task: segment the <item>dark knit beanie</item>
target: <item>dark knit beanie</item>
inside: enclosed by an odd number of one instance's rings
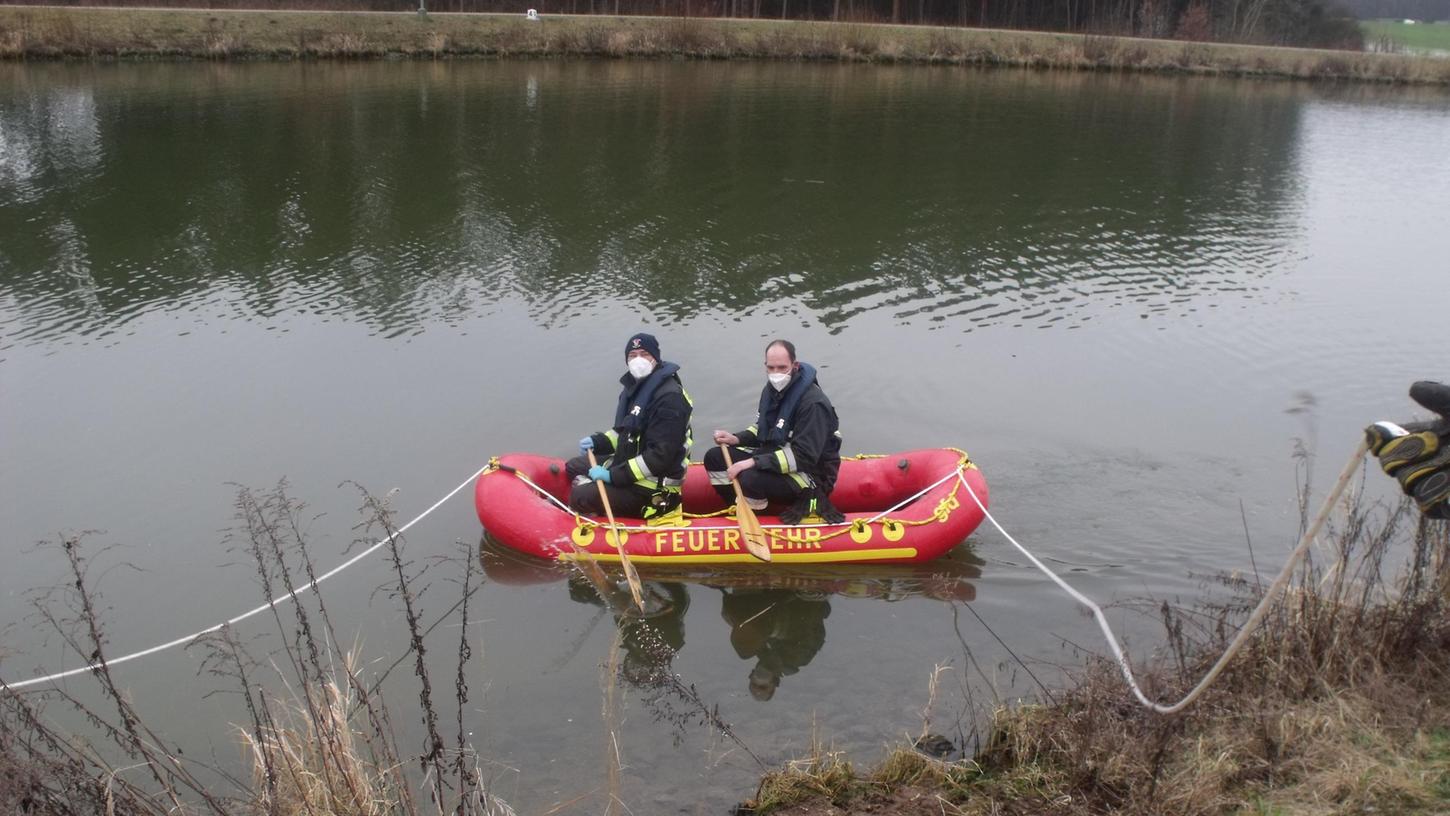
[[[659,344],[653,335],[646,333],[637,333],[630,338],[626,345],[625,352],[626,358],[634,350],[643,350],[647,352],[657,361],[662,360]]]

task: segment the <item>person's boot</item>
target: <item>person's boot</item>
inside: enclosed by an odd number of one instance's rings
[[[683,511],[680,490],[663,490],[651,496],[650,500],[643,510],[643,520],[650,526],[678,526],[683,520]]]
[[[818,517],[831,525],[844,523],[845,517],[830,501],[828,497],[816,488],[808,488],[802,492],[793,505],[781,514],[780,518],[783,524],[795,525],[812,516]]]

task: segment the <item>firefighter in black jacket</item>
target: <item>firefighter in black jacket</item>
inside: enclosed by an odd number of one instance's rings
[[[680,489],[689,463],[691,402],[678,375],[679,365],[661,360],[658,341],[650,334],[640,333],[630,337],[625,350],[628,372],[621,377],[622,388],[611,430],[594,433],[580,440],[581,455],[566,462],[566,473],[573,482],[569,503],[573,511],[596,516],[605,512],[595,481],[604,483],[614,515],[652,519],[675,510],[680,504]],[[586,455],[592,448],[599,464],[591,468]]]
[[[776,339],[767,346],[765,359],[768,381],[762,392],[755,424],[740,432],[714,431],[714,442],[731,446],[731,466],[727,469],[721,449],[712,447],[703,460],[712,485],[727,502],[734,500],[731,476],[737,479],[750,507],[762,511],[772,502],[791,505],[779,516],[785,524],[799,524],[806,516],[817,515],[836,525],[846,519],[828,500],[839,472],[841,439],[837,413],[817,381],[815,368],[797,360],[793,343]]]

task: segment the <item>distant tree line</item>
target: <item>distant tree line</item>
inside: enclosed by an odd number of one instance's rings
[[[1401,19],[1412,19],[1426,21],[1441,21],[1450,20],[1450,0],[1342,0],[1346,8],[1361,19],[1378,19],[1382,18]]]
[[[425,0],[429,11],[522,13],[531,7],[543,14],[589,14],[748,18],[941,25],[1060,31],[1113,35],[1358,49],[1364,44],[1354,16],[1336,0]],[[406,10],[417,7],[417,0],[9,0],[20,3],[170,7],[347,10]],[[1360,2],[1419,8],[1446,4],[1448,0],[1354,0]],[[1398,12],[1386,16],[1420,16],[1424,13]]]

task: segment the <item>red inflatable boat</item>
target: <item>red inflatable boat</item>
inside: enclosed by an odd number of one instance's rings
[[[840,563],[907,563],[934,560],[966,539],[985,516],[968,490],[987,506],[989,493],[983,476],[962,450],[945,448],[919,450],[885,456],[860,456],[844,459],[830,500],[846,515],[846,523],[831,525],[812,518],[799,525],[782,525],[776,516],[760,515],[775,564]],[[575,514],[566,507],[569,488],[563,460],[529,454],[510,454],[495,458],[474,486],[476,509],[483,526],[498,542],[525,554],[559,560],[575,560],[587,554],[602,561],[619,560],[614,535],[605,519]],[[744,563],[764,565],[745,550],[734,515],[709,484],[702,465],[691,464],[683,486],[683,514],[648,525],[637,519],[617,518],[619,535],[632,563],[670,565]]]

